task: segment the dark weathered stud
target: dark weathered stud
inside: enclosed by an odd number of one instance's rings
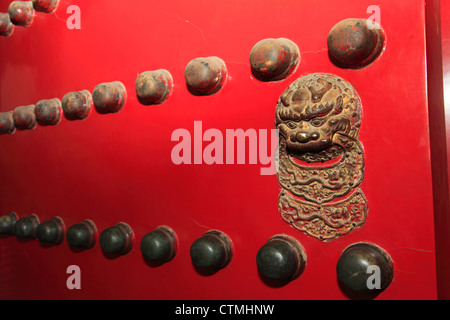
[[[14,228],[14,233],[18,239],[35,239],[36,237],[36,230],[39,224],[39,218],[34,214],[16,221]]]
[[[261,81],[277,81],[285,79],[294,72],[298,66],[300,58],[299,50],[297,45],[289,39],[281,38],[277,39],[264,39],[255,44],[250,53],[250,64],[252,73],[255,78]]]
[[[10,19],[10,17],[8,13],[0,13],[0,35],[8,37],[11,36],[15,28]]]
[[[280,234],[272,237],[261,247],[257,254],[256,261],[259,272],[266,278],[280,282],[286,283],[298,277],[303,271],[306,265],[306,255],[300,243],[295,239],[286,235]]]
[[[350,292],[363,294],[378,293],[386,289],[391,283],[394,274],[392,261],[389,255],[381,248],[375,245],[367,243],[357,243],[350,246],[344,250],[339,259],[337,265],[337,276],[340,283]],[[379,288],[376,288],[377,282],[377,276],[379,280]]]
[[[45,13],[50,14],[51,14],[55,12],[59,4],[60,0],[33,0],[33,6],[36,11]]]
[[[125,86],[119,81],[113,82],[100,84],[96,86],[94,90],[92,95],[96,111],[101,114],[116,113],[120,111],[123,107],[126,101],[127,97],[127,92]]]
[[[111,254],[123,255],[131,251],[133,245],[134,235],[133,231],[130,226],[126,224],[121,222],[112,227],[104,230],[101,234],[99,239],[100,245],[104,253]]]
[[[211,95],[216,93],[224,86],[227,79],[227,69],[224,61],[217,57],[200,57],[192,60],[188,63],[185,69],[185,78],[188,89],[193,95]]]
[[[163,69],[153,71],[147,71],[140,74],[137,78],[135,84],[135,88],[138,99],[141,104],[146,105],[150,105],[161,104],[165,102],[169,97],[172,91],[173,85],[173,79],[171,75],[168,70]]]
[[[223,232],[216,230],[211,230],[204,234],[191,245],[190,254],[194,266],[202,270],[212,273],[227,266],[231,261],[233,254],[233,246],[230,238]]]
[[[3,134],[11,134],[15,133],[15,126],[13,116],[13,111],[9,111],[11,112],[4,112],[0,113],[0,135]]]
[[[8,13],[10,17],[11,22],[16,25],[23,27],[29,27],[32,23],[34,19],[35,15],[35,11],[33,7],[33,1],[14,1],[9,4]]]
[[[93,247],[95,243],[96,237],[97,229],[93,221],[89,220],[85,220],[80,223],[73,225],[67,230],[66,234],[66,238],[70,246],[74,248],[85,249],[89,249]]]
[[[18,217],[16,213],[12,212],[12,213],[0,217],[0,235],[10,235],[14,234],[14,228],[15,224],[18,219]]]
[[[71,121],[76,120],[81,120],[86,119],[89,115],[91,109],[92,103],[92,97],[89,91],[85,90],[78,92],[72,92],[68,93],[63,97],[62,102],[62,108],[66,119]]]
[[[142,239],[140,245],[141,252],[144,258],[149,261],[155,263],[161,264],[171,260],[175,256],[177,248],[177,237],[174,231],[170,227],[166,226],[160,226],[151,232],[145,235]]]
[[[36,232],[37,237],[41,243],[50,244],[56,245],[61,243],[64,238],[64,231],[65,227],[63,221],[60,217],[55,217],[51,219],[41,223],[38,225]]]
[[[61,101],[57,98],[49,100],[42,100],[37,103],[35,107],[35,113],[36,119],[39,125],[44,126],[49,126],[58,124],[61,120]]]
[[[21,130],[31,130],[35,128],[36,126],[36,118],[34,110],[35,110],[35,105],[31,105],[27,106],[23,106],[15,108],[13,115],[14,122],[16,129]]]
[[[384,48],[385,37],[382,28],[371,21],[364,19],[346,19],[336,24],[329,33],[328,38],[328,46],[329,56],[332,62],[338,67],[352,69],[358,69],[367,66],[376,60],[380,55]]]

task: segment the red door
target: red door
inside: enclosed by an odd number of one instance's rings
[[[437,299],[434,211],[426,64],[426,30],[424,1],[378,1],[375,9],[369,0],[269,1],[104,1],[62,1],[54,14],[38,12],[29,28],[17,26],[10,37],[0,37],[0,112],[14,111],[15,107],[33,105],[44,99],[63,98],[67,93],[87,90],[92,94],[97,84],[121,81],[128,92],[121,112],[103,114],[93,107],[85,120],[70,121],[65,117],[55,126],[38,126],[33,130],[22,130],[0,136],[0,215],[16,212],[20,219],[36,213],[41,223],[57,216],[63,220],[66,229],[86,219],[92,220],[98,229],[96,244],[90,250],[73,250],[65,239],[58,245],[45,245],[37,240],[22,240],[13,235],[1,238],[0,298],[8,299],[349,299],[337,280],[336,265],[344,249],[360,241],[374,244],[385,250],[393,261],[393,281],[378,299]],[[263,175],[261,157],[252,162],[251,138],[243,149],[227,149],[227,130],[255,130],[258,142],[274,128],[278,98],[296,79],[314,73],[324,73],[339,77],[354,88],[361,102],[358,138],[363,153],[364,175],[358,187],[364,193],[367,217],[357,227],[333,239],[320,239],[291,226],[280,216],[278,200],[280,187],[276,174]],[[358,69],[339,67],[330,60],[327,41],[330,30],[339,22],[347,18],[370,19],[376,12],[385,37],[383,53],[369,65]],[[282,286],[269,285],[257,270],[256,255],[268,239],[279,233],[292,237],[303,246],[306,265],[299,277]],[[290,39],[299,49],[298,66],[292,74],[276,81],[261,81],[252,73],[249,60],[251,50],[260,39]],[[192,263],[190,249],[195,240],[210,230],[220,230],[230,237],[233,248],[232,260],[223,268],[212,274],[201,273]],[[210,95],[195,95],[186,85],[185,68],[193,58],[219,57],[227,67],[220,90]],[[161,225],[169,226],[178,236],[178,247],[174,259],[160,266],[148,265],[140,252],[140,242],[146,234]],[[166,69],[174,79],[172,93],[164,103],[144,106],[136,97],[135,80],[141,72]],[[122,221],[132,228],[135,238],[131,251],[114,259],[103,252],[98,240],[98,234]],[[208,164],[204,150],[211,142],[202,135],[209,129],[222,138],[222,163]],[[172,154],[179,143],[173,132],[189,132],[191,139],[191,163],[177,163]],[[69,289],[67,268],[78,265],[81,275],[81,289]],[[0,12],[7,12],[10,1],[0,1]],[[243,151],[246,155],[239,165],[237,153]]]

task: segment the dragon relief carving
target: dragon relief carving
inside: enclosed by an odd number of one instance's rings
[[[363,180],[364,172],[364,158],[363,149],[358,139],[361,120],[361,102],[355,90],[348,82],[334,75],[316,73],[301,77],[291,84],[280,97],[276,108],[275,125],[280,133],[278,180],[282,188],[279,198],[279,208],[282,218],[296,229],[323,241],[329,241],[348,233],[364,224],[368,211],[367,202],[359,186]]]

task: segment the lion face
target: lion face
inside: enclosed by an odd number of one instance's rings
[[[342,148],[334,144],[333,137],[337,132],[356,138],[358,134],[360,119],[360,101],[355,91],[350,84],[338,77],[325,74],[313,74],[297,79],[282,95],[278,103],[276,113],[276,126],[286,143],[287,151],[294,157],[312,162],[329,160],[343,153]]]

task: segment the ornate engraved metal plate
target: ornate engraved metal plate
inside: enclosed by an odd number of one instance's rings
[[[279,209],[283,219],[297,229],[323,241],[329,241],[346,234],[364,224],[368,210],[366,200],[359,186],[363,180],[364,170],[364,158],[363,149],[358,139],[361,116],[361,102],[355,90],[349,83],[335,75],[316,73],[299,78],[284,91],[277,104],[275,124],[280,133],[279,164],[278,179],[282,189],[279,198]]]

